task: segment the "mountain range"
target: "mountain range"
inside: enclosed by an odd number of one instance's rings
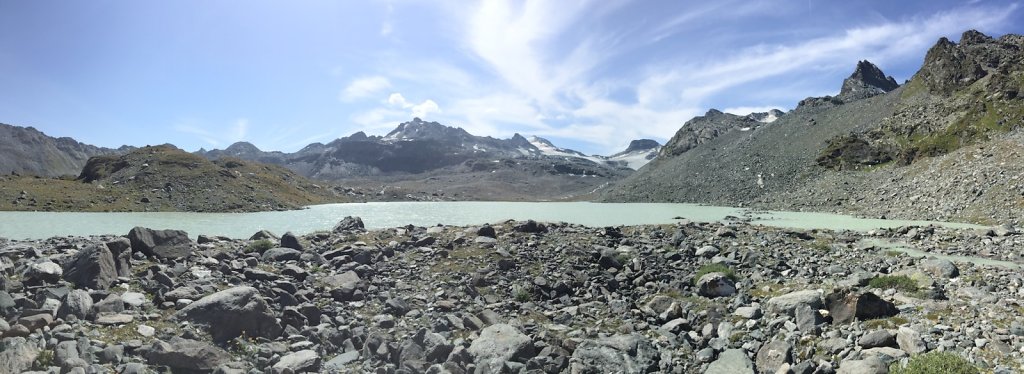
[[[235,159],[281,166],[302,177],[344,185],[383,199],[501,200],[585,200],[643,202],[684,202],[794,210],[832,211],[879,217],[898,217],[985,222],[1018,218],[1024,203],[1024,156],[1020,150],[1024,137],[1019,130],[1024,120],[1024,36],[1008,34],[996,39],[970,29],[955,43],[943,37],[929,50],[919,71],[902,86],[866,59],[858,62],[835,96],[810,97],[800,101],[793,110],[736,115],[713,109],[682,124],[666,145],[644,139],[633,141],[626,150],[610,155],[590,155],[557,146],[542,137],[515,135],[508,139],[476,136],[460,128],[414,118],[381,137],[360,132],[326,143],[313,143],[294,153],[264,151],[244,141],[222,149],[196,151],[207,160]],[[34,129],[0,124],[0,172],[53,176],[79,173],[91,156],[125,155],[133,148],[110,149],[91,146],[66,138],[51,138]]]
[[[1017,219],[1024,204],[1024,159],[1020,150],[1024,137],[1019,130],[1024,122],[1024,103],[1020,94],[1024,88],[1024,37],[1010,34],[995,39],[970,29],[957,44],[943,37],[929,50],[919,71],[902,87],[871,62],[860,61],[836,96],[809,97],[771,123],[758,126],[750,119],[713,110],[687,122],[663,148],[655,160],[602,193],[601,201],[671,201],[795,210],[833,211],[878,217],[896,217],[987,222]]]

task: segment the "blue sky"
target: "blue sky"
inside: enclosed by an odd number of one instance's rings
[[[612,154],[637,138],[668,139],[687,120],[712,108],[744,114],[769,108],[791,109],[802,98],[836,93],[859,59],[869,59],[901,83],[915,72],[928,48],[942,35],[956,41],[964,30],[975,28],[987,34],[1024,33],[1024,10],[1013,1],[729,1],[569,0],[468,2],[463,0],[327,1],[97,1],[0,0],[0,121],[103,146],[173,143],[187,150],[221,148],[243,139],[265,150],[294,151],[313,141],[325,142],[359,131],[381,135],[414,116],[464,128],[475,134],[506,138],[516,132],[546,137],[558,144],[590,153]]]

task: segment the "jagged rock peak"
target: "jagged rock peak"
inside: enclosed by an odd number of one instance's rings
[[[437,122],[430,122],[424,121],[418,117],[414,117],[412,121],[401,123],[392,131],[385,136],[385,139],[398,140],[431,139],[441,139],[457,137],[466,137],[470,136],[466,131],[460,128],[452,127],[443,125]]]
[[[649,150],[657,148],[661,146],[660,142],[650,139],[638,139],[636,140],[632,140],[629,145],[623,153],[628,153],[632,152]]]
[[[964,32],[961,37],[960,44],[965,46],[970,45],[982,44],[984,43],[991,42],[993,38],[978,31],[973,29]]]
[[[848,78],[844,80],[839,96],[842,100],[847,101],[860,99],[873,96],[891,91],[899,87],[899,85],[893,77],[885,75],[882,70],[872,63],[866,60],[858,61],[856,69]]]

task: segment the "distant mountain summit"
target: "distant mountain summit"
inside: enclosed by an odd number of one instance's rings
[[[32,127],[24,127],[0,124],[0,174],[9,174],[14,173],[53,177],[65,175],[77,175],[90,157],[101,155],[120,154],[134,148],[125,146],[118,149],[103,148],[81,143],[69,137],[53,138]]]
[[[855,71],[843,82],[841,90],[838,96],[841,100],[850,101],[883,94],[900,87],[893,77],[885,75],[879,67],[866,60],[858,61]]]

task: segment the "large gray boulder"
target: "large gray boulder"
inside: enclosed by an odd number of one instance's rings
[[[743,349],[729,349],[722,352],[717,359],[710,364],[704,374],[754,374],[753,363]]]
[[[113,281],[117,279],[118,275],[113,256],[110,251],[106,246],[93,245],[86,248],[75,255],[72,260],[66,264],[63,273],[64,279],[76,285],[76,287],[103,290],[107,289]]]
[[[226,363],[230,362],[232,358],[230,354],[220,348],[205,342],[178,338],[174,338],[170,342],[156,341],[148,352],[147,357],[149,364],[171,367],[173,371],[188,371],[209,372]]]
[[[806,305],[814,309],[821,309],[823,305],[822,298],[822,292],[818,290],[802,290],[771,298],[767,302],[768,309],[773,312],[793,316],[798,305]]]
[[[892,303],[883,299],[871,292],[859,293],[844,291],[839,291],[826,297],[826,304],[834,324],[840,324],[852,322],[856,319],[865,320],[881,318],[893,316],[899,313],[898,308]]]
[[[27,371],[33,364],[40,352],[35,346],[28,342],[23,338],[8,338],[0,342],[0,373],[21,373]]]
[[[647,339],[640,335],[632,334],[630,335],[619,335],[598,339],[583,341],[573,353],[570,366],[570,373],[593,373],[602,372],[610,368],[615,368],[616,372],[627,374],[637,374],[654,372],[658,371],[658,364],[660,356],[657,350]]]
[[[935,277],[946,279],[955,278],[959,276],[959,270],[955,264],[948,260],[944,259],[939,259],[932,258],[921,261],[920,265],[922,270]]]
[[[784,364],[792,363],[792,358],[793,345],[785,341],[776,340],[762,346],[759,350],[756,356],[756,365],[759,373],[770,374],[777,372]]]
[[[861,360],[847,360],[841,361],[837,370],[836,371],[837,374],[886,374],[889,372],[888,367],[885,362],[876,357],[869,357]]]
[[[132,252],[131,249],[131,242],[128,238],[120,237],[112,241],[105,243],[105,245],[112,255],[114,260],[114,264],[117,271],[118,276],[126,277],[131,276],[130,260]]]
[[[531,339],[511,325],[505,324],[495,324],[482,330],[479,337],[468,347],[468,352],[473,356],[476,363],[483,364],[495,361],[502,362],[509,361],[524,362],[535,355],[535,348]]]
[[[339,233],[353,231],[365,231],[365,227],[363,222],[360,217],[347,216],[337,223],[333,229],[333,233]]]
[[[282,236],[280,240],[280,246],[285,248],[289,248],[300,251],[304,249],[299,239],[296,235],[289,231]]]
[[[736,293],[736,288],[734,283],[726,274],[718,272],[712,272],[703,275],[697,282],[698,292],[701,296],[712,298],[730,296]]]
[[[276,374],[293,373],[314,372],[319,371],[321,364],[321,358],[314,350],[302,350],[283,356],[272,368],[272,373]]]
[[[91,318],[93,314],[93,300],[87,291],[77,289],[71,291],[67,294],[62,302],[57,314],[58,318],[66,318],[70,315],[73,315],[79,319],[87,320]]]
[[[159,258],[174,259],[186,257],[192,252],[192,242],[185,231],[177,230],[155,230],[142,227],[135,227],[129,232],[128,237],[131,243],[132,252],[141,252],[147,256]]]
[[[261,259],[266,262],[274,262],[295,261],[300,260],[301,252],[295,249],[289,248],[280,247],[269,249],[262,254]]]
[[[202,298],[190,304],[176,313],[178,319],[207,326],[214,340],[219,342],[228,340],[244,334],[253,337],[262,337],[273,339],[280,336],[282,328],[275,318],[266,302],[253,287],[241,286],[220,291]]]

